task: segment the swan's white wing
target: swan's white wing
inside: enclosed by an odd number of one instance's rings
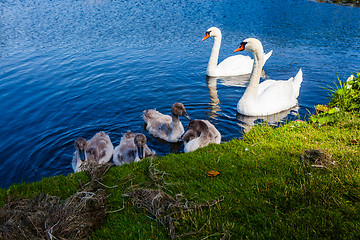
[[[262,92],[258,94],[257,101],[258,105],[261,105],[261,108],[269,114],[277,113],[290,108],[297,104],[297,100],[295,96],[294,98],[293,82],[291,78],[290,81],[277,80],[279,81],[272,80],[269,82],[265,81],[263,86],[260,88],[261,85],[259,85],[259,89]]]
[[[241,55],[235,55],[230,57],[229,57],[224,60],[220,63],[218,64],[217,68],[219,76],[233,76],[249,74],[251,73],[253,66],[253,59],[250,58],[252,57]]]

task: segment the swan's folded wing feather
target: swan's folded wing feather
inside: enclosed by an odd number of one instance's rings
[[[252,57],[241,55],[235,55],[227,58],[220,63],[218,64],[217,68],[219,72],[220,75],[229,76],[242,75],[251,73],[253,65],[253,59],[250,58]]]

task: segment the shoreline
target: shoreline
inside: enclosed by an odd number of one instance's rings
[[[21,238],[25,232],[27,237],[39,234],[61,238],[69,233],[62,231],[69,220],[59,221],[56,217],[66,212],[77,213],[81,210],[80,220],[73,213],[70,218],[75,219],[77,224],[72,224],[72,233],[78,231],[78,224],[84,222],[88,224],[87,232],[81,232],[91,239],[115,239],[119,236],[125,236],[129,239],[150,239],[155,236],[159,239],[186,237],[199,239],[214,236],[225,239],[232,236],[236,238],[267,239],[277,237],[287,239],[295,238],[306,239],[333,238],[344,239],[351,235],[355,239],[360,237],[360,220],[357,216],[360,209],[359,147],[360,143],[360,106],[356,105],[359,100],[360,72],[350,77],[334,89],[329,106],[317,106],[317,113],[307,121],[296,120],[276,128],[267,125],[256,126],[244,135],[243,139],[236,139],[220,144],[213,144],[190,153],[170,154],[164,157],[147,158],[140,162],[114,167],[107,165],[89,172],[72,173],[66,176],[49,177],[38,182],[14,185],[7,189],[0,189],[1,237],[8,239]],[[16,230],[23,220],[28,218],[34,221],[33,216],[37,217],[38,224],[26,220],[21,233]],[[95,220],[85,218],[88,214],[83,209],[97,213]],[[45,224],[41,214],[54,217]],[[16,235],[6,238],[12,225]],[[30,206],[44,206],[41,210]],[[19,220],[14,221],[15,216],[20,216]],[[44,210],[47,205],[50,214]],[[19,213],[22,208],[26,208],[23,213]],[[11,222],[5,218],[9,215]],[[208,174],[215,171],[216,175]],[[77,236],[71,235],[72,240]],[[351,95],[341,96],[345,93]],[[43,230],[44,226],[50,227]]]
[[[322,3],[336,4],[342,6],[359,7],[360,7],[360,1],[358,0],[310,0],[312,1]]]

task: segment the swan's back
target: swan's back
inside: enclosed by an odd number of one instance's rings
[[[120,141],[120,144],[114,149],[113,154],[113,160],[116,166],[121,165],[125,163],[129,163],[135,159],[136,155],[136,146],[134,142],[135,134],[129,131],[123,135]]]
[[[102,164],[110,161],[112,157],[113,153],[113,145],[109,136],[104,132],[97,132],[91,139],[87,141],[82,138],[78,138],[75,142],[79,140],[85,141],[84,145],[84,154],[86,154],[86,162],[82,161],[78,158],[77,152],[78,150],[75,151],[73,155],[72,166],[74,171],[76,172],[84,170],[92,164]]]
[[[172,120],[171,116],[169,115],[165,115],[161,113],[154,109],[149,109],[151,110],[145,110],[143,114],[143,118],[145,122],[148,126],[156,126],[161,123],[167,123],[171,124]]]
[[[216,74],[214,75],[221,76],[232,76],[243,75],[251,73],[253,65],[253,61],[249,56],[239,55],[235,55],[227,58],[218,64]]]
[[[167,115],[165,115],[157,111],[157,110],[152,109],[150,110],[145,110],[143,116],[143,118],[146,124],[146,128],[149,132],[151,134],[162,139],[166,139],[169,134],[171,133],[172,127],[172,120],[171,116]]]
[[[221,142],[221,135],[219,131],[218,131],[214,125],[207,120],[201,120],[207,124],[209,130],[213,136],[213,140],[212,138],[211,142],[214,143],[220,144]]]
[[[220,63],[218,64],[217,73],[218,76],[234,76],[250,74],[252,72],[254,61],[251,57],[243,55],[235,55],[227,58]],[[273,50],[269,51],[266,55],[265,53],[264,60],[264,65],[268,59],[272,54]]]
[[[113,149],[113,145],[111,141],[109,136],[104,132],[98,132],[95,136],[88,141],[87,151],[91,154],[88,156],[88,160],[91,161],[96,162],[100,164],[110,161],[111,159]]]
[[[162,139],[169,142],[177,142],[180,140],[181,136],[184,132],[183,126],[180,120],[179,121],[179,116],[183,116],[190,119],[183,104],[179,102],[177,102],[172,105],[171,110],[171,115],[165,115],[155,110],[145,110],[143,113],[143,118],[146,124],[146,129],[154,136]]]
[[[258,90],[257,94],[256,101],[250,102],[241,102],[241,98],[238,104],[238,112],[245,115],[252,116],[262,116],[269,115],[289,109],[297,105],[298,101],[297,99],[301,85],[302,81],[302,73],[301,68],[296,76],[291,78],[288,80],[267,80],[263,82],[258,86]],[[240,104],[243,104],[241,109],[243,112],[239,112]]]
[[[135,143],[135,137],[140,134],[135,134],[130,131],[126,132],[121,139],[120,144],[114,149],[113,154],[113,159],[114,163],[118,166],[123,164],[125,163],[129,163],[136,160],[137,154],[137,147]],[[154,150],[150,149],[146,143],[146,139],[145,135],[141,134],[145,137],[145,142],[143,146],[144,148],[145,155],[146,157],[151,156],[156,154]]]

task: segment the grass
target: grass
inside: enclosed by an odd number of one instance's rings
[[[102,183],[108,194],[108,213],[105,225],[93,233],[90,239],[169,239],[173,235],[181,236],[185,239],[343,239],[359,239],[360,235],[360,152],[360,124],[359,111],[342,109],[340,103],[338,111],[330,111],[335,106],[330,106],[324,111],[314,116],[309,122],[295,121],[278,128],[267,126],[255,127],[245,134],[242,140],[236,139],[224,144],[214,145],[186,154],[171,154],[165,157],[146,159],[141,162],[111,168],[104,177]],[[45,179],[37,183],[15,185],[6,190],[0,189],[0,205],[6,204],[8,198],[34,197],[37,193],[44,192],[66,198],[78,190],[90,178],[84,173],[75,173],[66,177],[62,176]],[[172,217],[172,226],[166,217],[158,219],[146,209],[134,205],[132,199],[126,195],[135,188],[160,189],[188,208],[177,209],[167,208],[165,213]],[[336,164],[335,168],[322,168],[312,167],[302,162],[301,155],[307,149],[320,149],[329,153]],[[206,175],[211,169],[221,173],[213,178]],[[174,235],[169,234],[171,226],[175,229]]]
[[[360,4],[358,0],[317,0],[320,2],[333,3],[342,5],[346,5],[351,4],[351,5],[360,6]]]

